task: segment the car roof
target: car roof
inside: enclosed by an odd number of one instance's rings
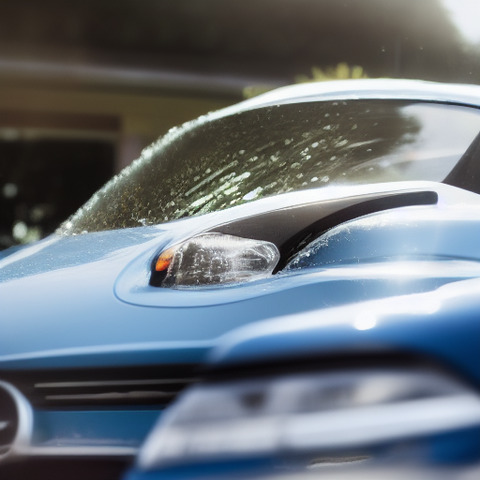
[[[249,110],[271,106],[298,103],[341,100],[375,99],[408,100],[457,104],[480,107],[480,86],[468,84],[455,84],[403,79],[359,79],[357,80],[344,80],[306,83],[288,86],[276,89],[240,103],[213,113],[212,116],[217,118]]]

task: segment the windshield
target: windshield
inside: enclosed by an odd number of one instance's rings
[[[200,119],[173,130],[157,143],[145,150],[140,158],[102,189],[60,229],[60,233],[69,234],[151,225],[220,210],[268,196],[289,192],[341,184],[359,184],[413,180],[444,181],[480,130],[480,112],[474,108],[432,103],[380,100],[352,100],[348,101],[291,104],[260,108],[212,120]]]

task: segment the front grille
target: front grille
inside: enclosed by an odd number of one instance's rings
[[[0,378],[14,384],[24,395],[35,408],[48,409],[64,408],[68,409],[83,408],[104,408],[140,407],[165,408],[187,386],[195,381],[195,365],[175,365],[166,367],[138,367],[98,369],[75,369],[47,371],[0,372]]]
[[[184,387],[193,381],[193,378],[170,379],[161,379],[153,378],[151,379],[139,380],[135,379],[114,381],[57,382],[39,383],[34,384],[35,395],[45,405],[61,405],[65,406],[79,404],[86,405],[90,404],[94,405],[151,404],[156,405],[160,404],[165,405],[171,402]]]

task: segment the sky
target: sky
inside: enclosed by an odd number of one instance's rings
[[[460,28],[467,40],[476,43],[480,42],[480,29],[478,21],[478,18],[480,14],[480,0],[442,0],[447,9],[452,12],[452,19],[456,25]]]

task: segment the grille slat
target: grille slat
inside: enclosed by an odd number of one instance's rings
[[[16,386],[29,400],[34,407],[42,409],[100,407],[131,408],[131,406],[164,408],[187,386],[196,381],[194,374],[195,366],[190,365],[163,367],[130,367],[123,369],[117,367],[109,369],[81,369],[50,371],[7,372],[0,372],[0,378],[7,379]]]

